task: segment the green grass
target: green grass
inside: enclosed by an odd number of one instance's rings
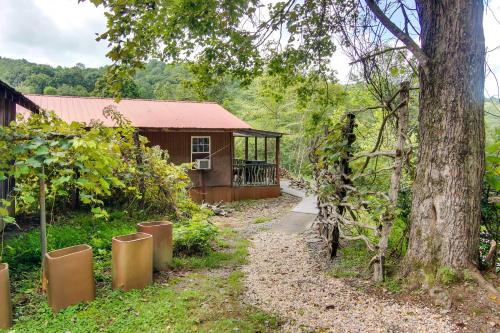
[[[251,222],[255,224],[265,223],[270,221],[274,219],[271,217],[259,217],[255,219]]]
[[[154,284],[143,290],[136,290],[128,292],[116,291],[111,290],[111,253],[104,247],[99,251],[94,251],[94,273],[97,283],[97,295],[95,301],[70,307],[56,314],[49,308],[45,295],[40,293],[40,274],[36,268],[12,273],[12,293],[15,324],[12,329],[17,332],[186,332],[274,332],[280,323],[276,317],[242,304],[240,300],[243,292],[242,278],[244,274],[237,268],[246,262],[248,241],[240,237],[234,230],[227,228],[219,231],[214,249],[204,255],[176,257],[173,263],[173,269],[182,271],[182,276],[166,279],[162,277]]]
[[[338,254],[339,258],[329,273],[329,275],[334,277],[341,278],[350,278],[361,277],[366,274],[366,266],[367,268],[370,260],[370,254],[367,250],[365,245],[360,242],[355,242],[339,249]]]
[[[437,270],[436,277],[438,282],[445,285],[450,285],[456,282],[458,282],[459,279],[457,274],[452,268],[448,267],[441,267]]]
[[[390,277],[386,277],[385,281],[381,282],[383,283],[378,283],[376,286],[383,288],[393,293],[399,293],[402,291],[402,287],[400,281],[397,279]]]
[[[242,289],[242,272],[236,271],[226,276],[209,275],[201,273],[193,273],[165,284],[155,284],[145,289],[126,292],[110,290],[109,285],[99,290],[95,301],[70,307],[56,314],[52,313],[42,295],[30,296],[31,304],[23,306],[16,314],[16,325],[12,328],[17,332],[134,332],[271,332],[277,328],[278,320],[274,317],[251,308],[242,306],[238,299]]]
[[[338,278],[371,278],[371,272],[367,269],[372,256],[374,256],[367,249],[364,243],[360,242],[353,242],[347,246],[340,248],[338,252],[339,258],[327,275]],[[395,273],[396,269],[392,260],[386,260],[386,270],[387,276],[384,282],[375,284],[377,285],[374,286],[386,289],[391,292],[398,293],[402,291],[402,287],[399,280],[391,276]]]

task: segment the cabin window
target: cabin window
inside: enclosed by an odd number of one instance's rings
[[[210,155],[211,149],[210,144],[211,144],[209,136],[192,136],[191,139],[191,160],[194,164],[198,160],[209,160],[201,163],[198,167],[200,169],[210,169]],[[196,165],[192,166],[196,169],[197,167]]]

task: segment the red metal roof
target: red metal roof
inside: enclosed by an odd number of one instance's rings
[[[105,126],[114,126],[113,121],[104,117],[102,113],[103,109],[109,106],[113,106],[128,119],[132,122],[133,126],[140,128],[218,129],[251,129],[250,125],[241,120],[219,105],[214,103],[204,102],[189,102],[131,99],[122,99],[118,104],[111,98],[80,97],[35,95],[27,94],[28,98],[45,110],[53,111],[63,120],[67,122],[82,122],[88,124],[92,120],[101,120]],[[29,111],[18,105],[18,113],[27,113]]]

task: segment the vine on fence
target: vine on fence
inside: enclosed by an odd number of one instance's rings
[[[368,152],[362,151],[360,146],[356,145],[356,117],[354,113],[348,113],[337,123],[327,127],[322,134],[314,140],[310,158],[313,165],[313,174],[315,181],[315,190],[318,197],[319,214],[316,221],[320,235],[326,242],[330,259],[335,257],[342,238],[347,241],[362,240],[374,255],[370,263],[373,268],[373,279],[381,282],[384,278],[384,261],[392,228],[398,212],[397,204],[403,166],[407,160],[409,152],[405,146],[408,136],[408,118],[409,83],[404,82],[398,92],[400,102],[394,109],[387,107],[390,111],[383,121],[375,148]],[[380,150],[380,140],[385,124],[390,117],[395,118],[397,126],[394,150]],[[382,191],[372,185],[378,174],[383,174],[391,171],[391,180],[387,189]],[[370,159],[377,159],[374,167],[368,169]],[[383,160],[382,167],[378,167],[378,158]]]
[[[187,166],[176,166],[168,161],[168,153],[160,148],[147,146],[147,139],[139,135],[126,119],[110,107],[103,111],[105,116],[111,118],[117,126],[113,128],[105,127],[98,121],[88,125],[74,122],[69,125],[52,113],[33,114],[27,119],[19,118],[8,126],[0,126],[0,180],[15,179],[15,185],[0,203],[0,216],[2,231],[5,223],[15,223],[13,211],[15,206],[15,212],[32,214],[38,211],[40,215],[42,257],[46,251],[46,211],[61,210],[78,202],[89,208],[96,218],[107,218],[105,204],[110,202],[128,205],[136,205],[145,210],[172,214],[177,218],[183,217],[181,211],[188,212],[193,210],[184,208],[194,206],[187,192],[190,180],[186,172]]]

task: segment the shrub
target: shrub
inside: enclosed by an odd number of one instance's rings
[[[71,216],[60,223],[47,226],[48,241],[47,245],[49,251],[79,244],[86,243],[93,247],[94,254],[101,250],[110,251],[111,247],[112,237],[129,233],[134,232],[138,217],[129,217],[122,213],[117,213],[113,212],[110,216],[109,221],[95,219],[92,215],[79,213]],[[8,263],[13,271],[24,271],[40,265],[40,231],[35,229],[12,238],[5,241],[2,260]]]
[[[206,254],[211,250],[211,246],[217,233],[217,228],[212,224],[207,221],[198,221],[194,219],[188,222],[180,223],[174,230],[174,254],[179,255],[187,255]]]
[[[456,273],[452,268],[448,267],[440,267],[437,272],[437,280],[443,284],[445,285],[449,285],[454,283],[458,281],[458,277]]]
[[[163,218],[159,216],[146,216],[142,214],[131,215],[125,211],[110,211],[108,220],[97,219],[88,213],[79,213],[68,216],[58,223],[47,226],[48,234],[48,251],[84,243],[92,246],[95,257],[105,257],[110,255],[113,237],[135,232],[137,222]],[[209,213],[198,207],[189,213],[191,218],[174,223],[174,250],[177,255],[203,255],[208,253],[217,233],[216,227],[207,221]],[[9,263],[12,271],[17,272],[30,270],[40,265],[40,234],[38,230],[34,229],[11,238],[4,241],[3,253],[0,257],[1,261]]]

